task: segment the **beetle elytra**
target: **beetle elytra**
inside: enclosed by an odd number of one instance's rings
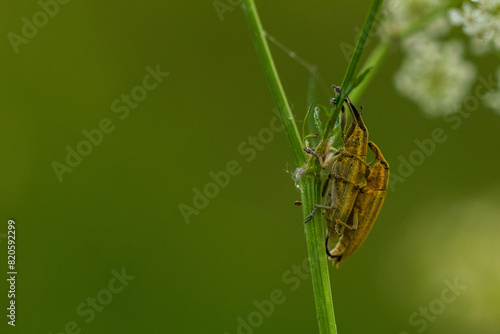
[[[355,202],[354,207],[348,221],[347,228],[344,229],[343,233],[334,249],[330,253],[328,250],[328,238],[326,243],[327,251],[334,264],[338,267],[344,261],[355,251],[360,247],[366,238],[374,224],[379,214],[386,197],[389,179],[389,165],[383,156],[380,150],[374,143],[370,142],[369,147],[375,154],[375,160],[370,169],[367,169],[367,184],[361,189]]]

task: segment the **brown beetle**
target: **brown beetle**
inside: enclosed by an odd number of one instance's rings
[[[327,251],[334,264],[338,267],[344,261],[362,245],[374,224],[379,214],[386,197],[389,179],[389,165],[383,156],[379,148],[371,141],[368,146],[375,154],[375,160],[371,168],[367,170],[367,183],[360,191],[356,199],[353,209],[343,233],[334,249],[329,253],[328,237],[326,243]]]

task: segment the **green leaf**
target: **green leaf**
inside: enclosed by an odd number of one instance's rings
[[[314,111],[314,119],[316,128],[321,136],[322,139],[323,137],[323,128],[320,116],[321,109],[320,107],[316,107]]]
[[[311,110],[312,110],[314,106],[314,102],[311,102],[309,107],[304,118],[302,126],[302,140],[305,147],[305,143],[306,139],[310,138],[310,134],[307,134],[306,136],[306,127],[309,128],[310,121],[309,119],[311,114]]]
[[[357,87],[365,78],[369,72],[370,72],[372,68],[371,67],[366,69],[361,73],[361,74],[357,76],[357,77],[354,81],[352,85],[352,87],[351,91]]]

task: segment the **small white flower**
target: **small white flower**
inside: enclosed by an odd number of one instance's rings
[[[486,43],[483,39],[472,37],[470,39],[470,48],[473,54],[478,56],[483,55],[484,55],[490,52],[491,50],[490,44]]]
[[[484,11],[486,12],[487,11],[493,12],[498,11],[498,10],[500,7],[500,1],[498,0],[471,0],[474,2],[478,3],[479,7],[480,8]]]
[[[500,0],[478,0],[473,4],[469,2],[465,2],[461,9],[452,8],[448,12],[448,17],[452,25],[461,26],[464,33],[470,37],[473,42],[471,43],[474,47],[473,51],[478,54],[478,50],[475,50],[479,45],[478,40],[482,41],[487,47],[483,48],[479,48],[479,53],[485,53],[493,49],[500,50]]]
[[[463,24],[464,22],[464,18],[462,13],[459,9],[453,8],[448,11],[448,15],[450,20],[450,23],[455,26],[459,26]]]
[[[490,24],[490,28],[492,32],[492,40],[493,44],[496,49],[496,50],[500,50],[500,15],[495,19],[497,20],[491,20],[494,21]]]
[[[473,7],[468,3],[464,3],[462,15],[463,15],[463,30],[466,35],[472,36],[477,34],[483,31],[486,22],[487,22],[488,18],[480,9]]]

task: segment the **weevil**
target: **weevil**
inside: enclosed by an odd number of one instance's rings
[[[367,167],[366,160],[366,156],[368,148],[368,131],[364,123],[361,115],[349,99],[345,99],[353,118],[352,122],[345,136],[344,143],[344,147],[339,150],[333,150],[334,154],[323,162],[323,168],[331,168],[328,179],[324,185],[324,194],[325,200],[324,205],[315,205],[313,212],[306,218],[306,222],[312,218],[318,208],[324,209],[327,225],[327,232],[330,240],[341,234],[341,226],[348,226],[347,221],[353,209],[355,201],[360,190],[364,185],[362,182]]]
[[[389,165],[383,156],[380,150],[373,142],[369,142],[369,146],[375,155],[375,160],[366,173],[366,184],[360,191],[357,197],[352,211],[342,235],[339,239],[334,249],[330,253],[328,243],[328,237],[326,242],[327,252],[329,256],[337,267],[361,246],[372,228],[379,214],[386,197],[389,179]]]

